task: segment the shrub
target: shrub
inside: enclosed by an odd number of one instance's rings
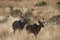
[[[57,2],[56,4],[58,9],[60,9],[60,2]]]
[[[48,4],[44,1],[42,1],[41,4],[41,6],[47,5]]]
[[[60,5],[60,2],[57,2],[57,5]]]
[[[44,6],[48,4],[44,1],[40,2],[42,3],[36,3],[35,6]]]
[[[53,24],[57,23],[55,24],[60,24],[60,15],[55,15],[57,16],[54,16],[47,21],[50,23],[54,22],[53,23]]]

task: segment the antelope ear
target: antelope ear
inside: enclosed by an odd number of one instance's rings
[[[42,16],[42,21],[43,19],[42,23],[45,23],[45,20]]]
[[[35,23],[38,25],[39,25],[39,23]]]
[[[39,23],[42,21],[38,20],[38,24]]]
[[[44,20],[43,16],[42,19]]]
[[[21,22],[21,20],[18,21]]]

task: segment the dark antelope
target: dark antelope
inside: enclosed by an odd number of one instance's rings
[[[39,25],[38,26],[35,22],[33,25],[27,25],[26,30],[29,32],[27,33],[32,33],[36,36],[34,37],[37,37],[37,35],[41,29],[43,26],[44,28],[43,22],[41,22],[40,20],[38,21]]]
[[[19,30],[23,30],[24,27],[27,22],[25,19],[22,23],[21,20],[17,21],[14,21],[12,25],[14,32],[14,34],[17,29]]]

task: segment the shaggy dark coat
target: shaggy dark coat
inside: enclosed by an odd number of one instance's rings
[[[23,30],[24,27],[27,22],[27,21],[24,20],[22,23],[20,19],[19,21],[14,21],[12,25],[14,32],[14,34],[17,29],[22,30]]]
[[[42,27],[44,27],[43,23],[40,21],[38,21],[39,25],[38,26],[35,22],[33,25],[28,25],[26,28],[26,29],[29,33],[33,33],[35,36],[36,37],[39,32],[40,31]]]

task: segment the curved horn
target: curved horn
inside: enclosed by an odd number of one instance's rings
[[[42,21],[43,19],[42,23],[45,23],[45,20],[42,16]]]

